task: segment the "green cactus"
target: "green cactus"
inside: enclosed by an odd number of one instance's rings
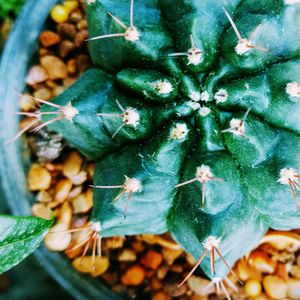
[[[89,50],[95,68],[88,71],[72,86],[52,102],[42,106],[40,115],[43,123],[37,129],[47,126],[63,135],[67,141],[89,158],[96,160],[94,206],[91,218],[91,231],[102,237],[148,233],[157,234],[170,231],[174,239],[196,258],[205,272],[218,284],[227,274],[236,260],[255,247],[268,229],[292,229],[300,226],[300,214],[295,191],[300,188],[300,72],[300,0],[231,0],[137,0],[133,3],[128,0],[88,0],[87,15],[90,39]]]

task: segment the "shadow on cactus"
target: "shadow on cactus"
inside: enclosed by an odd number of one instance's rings
[[[218,0],[160,0],[128,0],[104,1],[90,0],[86,2],[89,33],[89,50],[95,68],[88,71],[70,88],[51,102],[46,102],[35,115],[38,124],[35,130],[47,126],[63,135],[67,141],[88,157],[97,161],[94,183],[94,206],[91,218],[91,236],[99,238],[119,235],[158,234],[169,231],[177,242],[196,258],[200,258],[197,264],[213,279],[212,283],[225,290],[225,284],[232,286],[226,276],[235,261],[256,246],[268,228],[283,230],[300,227],[300,216],[297,194],[300,184],[300,57],[300,0],[261,1],[247,0],[222,1]]]

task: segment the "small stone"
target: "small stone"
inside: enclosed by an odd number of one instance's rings
[[[74,84],[77,80],[78,79],[73,77],[69,77],[65,79],[64,78],[63,83],[64,87],[67,88]]]
[[[69,193],[70,193],[72,187],[72,183],[70,179],[66,178],[64,178],[59,181],[55,188],[54,201],[56,201],[60,203],[64,202],[67,198]]]
[[[74,40],[75,44],[77,47],[81,47],[86,41],[88,38],[88,31],[84,29],[84,30],[79,31],[75,36]]]
[[[287,291],[288,299],[295,300],[299,300],[300,298],[300,280],[298,279],[289,278],[287,281]]]
[[[69,17],[69,13],[67,9],[62,5],[55,5],[52,9],[50,14],[52,19],[57,23],[62,23],[67,21]]]
[[[78,174],[71,177],[70,178],[70,179],[74,185],[82,185],[87,179],[87,173],[86,171],[82,171],[78,173]]]
[[[34,216],[49,220],[50,220],[52,216],[52,212],[51,211],[45,204],[41,203],[36,203],[30,208],[32,209],[32,213]]]
[[[66,57],[76,49],[76,45],[71,41],[67,40],[64,40],[59,46],[59,50],[58,50],[60,57],[64,58]]]
[[[89,56],[84,54],[80,54],[80,56],[79,54],[77,58],[78,68],[80,73],[84,72],[86,70],[91,67],[91,62]]]
[[[95,277],[101,276],[109,267],[109,260],[107,257],[101,256],[96,256],[94,259],[94,269],[93,266],[93,260],[92,256],[87,256],[83,257],[83,259],[80,257],[76,258],[72,263],[73,267],[78,271],[82,273],[88,273]]]
[[[150,299],[155,300],[171,300],[171,296],[166,292],[164,291],[160,291],[156,293],[152,296],[152,298]]]
[[[43,203],[48,203],[52,201],[52,197],[49,192],[48,192],[44,190],[43,190],[39,192],[36,197],[36,200]]]
[[[177,273],[182,273],[183,271],[183,266],[181,265],[172,265],[170,269],[172,272]]]
[[[280,278],[277,276],[267,275],[269,276],[264,277],[263,281],[263,285],[266,292],[269,296],[275,299],[282,299],[287,297],[287,285],[284,280]]]
[[[141,259],[141,263],[145,266],[154,270],[158,270],[157,269],[162,262],[163,259],[162,254],[153,250],[148,250],[150,251],[147,251],[146,255]]]
[[[62,23],[64,24],[59,24],[57,27],[57,31],[59,35],[63,37],[68,38],[74,39],[75,36],[77,32],[76,26],[72,24],[68,23]]]
[[[33,164],[29,172],[28,176],[28,180],[29,190],[32,191],[46,190],[50,188],[51,182],[51,174],[44,168],[41,165],[37,164]]]
[[[93,201],[89,201],[91,200],[87,197],[86,198],[86,194],[84,193],[74,198],[72,202],[75,214],[81,213],[85,213],[89,211],[93,206]]]
[[[71,151],[66,158],[63,163],[63,167],[62,171],[65,177],[71,177],[77,175],[80,171],[82,166],[83,160],[80,155],[77,151]]]
[[[67,62],[67,66],[68,72],[70,75],[75,75],[77,73],[78,69],[77,64],[77,60],[75,59],[71,59]]]
[[[273,260],[265,253],[261,251],[257,250],[251,253],[249,259],[249,264],[255,268],[256,269],[264,273],[266,273],[273,274],[276,268],[277,263]]]
[[[42,45],[46,48],[50,47],[59,43],[61,40],[60,36],[54,32],[50,31],[45,31],[41,33],[39,39]]]
[[[292,276],[298,279],[300,279],[300,266],[296,265],[295,265],[291,267],[291,271],[290,271]]]
[[[105,243],[107,248],[110,249],[118,249],[123,247],[124,242],[125,238],[122,236],[115,236],[117,237],[113,237],[105,239]]]
[[[63,86],[59,86],[57,87],[53,90],[53,94],[55,98],[56,97],[63,93],[65,91],[65,87]]]
[[[165,265],[161,266],[160,266],[157,271],[157,277],[162,280],[163,279],[165,278],[168,272],[169,268]]]
[[[122,283],[126,286],[137,286],[143,283],[145,276],[145,272],[144,268],[138,265],[134,265],[130,267],[121,278]]]
[[[130,262],[135,261],[137,257],[134,251],[130,249],[125,249],[119,254],[118,259],[119,261],[124,262]]]
[[[72,13],[69,19],[70,22],[76,24],[81,20],[82,20],[83,17],[81,12],[80,11],[76,11]]]
[[[262,276],[261,272],[254,268],[249,266],[249,264],[244,260],[240,260],[237,264],[237,274],[240,280],[245,281],[249,280],[250,279],[255,279],[261,282]]]
[[[24,94],[20,96],[20,109],[25,112],[33,111],[37,109],[37,104],[35,100],[28,94]]]
[[[87,20],[85,19],[81,20],[77,25],[78,29],[80,30],[87,29]]]
[[[261,294],[262,290],[262,287],[260,281],[253,279],[251,279],[247,281],[244,288],[246,293],[249,297],[253,297],[253,298],[257,297]]]
[[[34,97],[44,100],[50,100],[52,98],[52,94],[50,89],[46,88],[41,88],[37,90],[36,90],[33,95]]]
[[[72,209],[70,204],[68,203],[70,202],[65,202],[61,207],[59,216],[58,223],[62,223],[67,225],[69,227],[71,223],[73,215]]]
[[[49,78],[46,68],[40,65],[36,65],[36,66],[31,67],[26,78],[26,83],[31,86],[35,85],[36,84],[44,82]]]
[[[152,290],[156,291],[160,290],[163,286],[161,280],[159,278],[153,277],[151,280],[151,284],[150,282],[151,288]]]
[[[183,253],[183,250],[181,249],[175,250],[167,248],[163,248],[162,250],[162,254],[164,259],[167,263],[168,265],[172,265],[177,258]]]
[[[68,196],[68,199],[73,199],[81,194],[82,192],[83,187],[81,186],[77,186],[73,188],[70,192]]]
[[[187,282],[190,289],[197,294],[202,296],[206,296],[211,294],[215,292],[214,286],[211,286],[211,288],[207,288],[207,287],[210,283],[210,281],[197,276],[192,275],[188,280]]]
[[[67,67],[63,61],[58,58],[54,56],[49,55],[41,58],[41,64],[47,72],[49,76],[49,79],[52,80],[63,79],[67,77],[68,75]]]
[[[67,224],[62,223],[58,223],[52,227],[50,231],[45,237],[44,241],[47,248],[51,251],[63,251],[67,248],[71,241],[72,236],[71,233],[65,232],[65,231],[69,229]]]

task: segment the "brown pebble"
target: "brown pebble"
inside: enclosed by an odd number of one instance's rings
[[[169,269],[168,267],[164,265],[164,266],[159,267],[157,271],[157,276],[159,279],[163,279],[165,278],[167,274]]]
[[[23,111],[27,112],[32,111],[37,109],[37,104],[35,100],[28,94],[24,94],[20,96],[20,109]]]
[[[122,283],[126,286],[136,286],[141,284],[144,280],[145,276],[145,272],[144,268],[138,265],[134,265],[130,267],[121,278]]]
[[[85,71],[86,70],[91,67],[91,64],[89,56],[84,54],[80,54],[77,59],[79,72],[81,73]]]
[[[80,31],[75,35],[75,36],[74,40],[75,44],[77,47],[81,47],[86,41],[88,38],[88,31],[84,29]]]
[[[26,83],[31,86],[36,84],[39,83],[45,82],[49,77],[47,71],[47,69],[40,65],[36,65],[36,66],[31,67],[26,78]]]
[[[49,220],[50,220],[52,216],[52,212],[51,211],[45,204],[41,203],[36,203],[30,208],[32,209],[32,213],[34,216]]]
[[[118,259],[119,261],[124,262],[128,262],[135,261],[137,257],[136,256],[135,252],[133,250],[129,249],[125,249],[119,254]]]
[[[70,59],[67,63],[67,65],[68,73],[73,76],[74,75],[76,74],[78,70],[77,61],[76,59]]]
[[[61,40],[60,36],[54,32],[50,31],[45,31],[41,33],[39,39],[42,45],[47,48],[52,46],[58,44]]]
[[[105,282],[111,286],[115,285],[116,284],[118,280],[118,276],[117,273],[104,273],[102,276],[102,277],[105,281]]]
[[[65,177],[70,177],[77,175],[80,171],[83,163],[83,160],[80,155],[77,151],[71,151],[66,158],[63,163],[63,167],[62,171]]]
[[[80,11],[76,11],[74,12],[70,15],[69,20],[70,22],[75,24],[79,22],[81,20],[82,20],[83,17],[81,12]]]
[[[72,183],[70,179],[66,178],[64,178],[59,181],[56,186],[55,189],[54,201],[60,203],[64,202],[67,198],[69,193],[70,193],[72,187]]]
[[[76,49],[76,45],[71,41],[67,40],[65,40],[60,43],[58,52],[60,56],[60,57],[64,58],[68,56],[70,53]]]
[[[74,84],[77,80],[78,79],[73,77],[69,77],[65,79],[64,78],[63,83],[64,87],[67,88]]]
[[[50,56],[49,54],[49,56],[45,56],[41,58],[41,64],[47,72],[49,76],[49,79],[52,80],[63,79],[67,77],[68,75],[67,67],[63,61],[58,58],[54,56]]]
[[[160,290],[163,286],[161,280],[156,277],[153,277],[151,280],[150,286],[151,284],[151,289],[155,291]]]
[[[286,298],[287,294],[287,285],[285,281],[277,276],[267,275],[269,276],[264,277],[263,281],[263,285],[266,292],[269,296],[275,299],[281,299]]]
[[[44,100],[50,100],[52,98],[52,94],[50,89],[46,88],[41,88],[37,90],[33,93],[34,97]]]
[[[166,292],[164,291],[160,291],[156,293],[152,296],[152,298],[150,299],[155,300],[171,300],[171,296]]]
[[[76,26],[72,24],[68,23],[57,24],[57,31],[59,35],[66,38],[71,38],[72,40],[75,36],[77,32]]]
[[[77,25],[78,29],[81,30],[83,29],[87,29],[87,20],[85,19],[81,20]]]
[[[154,270],[156,270],[162,262],[163,259],[162,254],[153,250],[148,250],[150,251],[147,251],[146,255],[141,259],[141,263],[145,266]]]
[[[46,190],[50,187],[51,183],[51,174],[44,168],[41,165],[37,164],[33,164],[29,172],[28,176],[28,180],[29,190],[32,191]]]
[[[168,265],[172,265],[177,258],[183,253],[183,250],[181,249],[175,250],[168,248],[163,248],[162,251],[163,257],[165,261],[166,261]]]
[[[125,238],[122,236],[115,236],[117,237],[113,237],[105,239],[105,244],[108,249],[118,249],[123,247],[124,242]]]

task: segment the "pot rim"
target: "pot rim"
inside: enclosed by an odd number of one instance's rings
[[[59,0],[38,1],[34,0],[27,0],[14,26],[13,30],[10,34],[3,51],[0,67],[0,101],[1,105],[0,130],[0,193],[3,197],[3,201],[6,201],[11,211],[15,215],[31,215],[31,204],[34,200],[27,188],[26,175],[26,165],[29,166],[29,157],[28,150],[23,148],[19,142],[8,145],[7,141],[17,133],[19,118],[11,112],[18,111],[18,95],[15,90],[23,91],[25,84],[25,79],[29,65],[33,56],[36,52],[38,48],[38,37],[44,25],[51,9]],[[42,246],[34,254],[40,263],[54,279],[76,299],[80,300],[93,299],[98,299],[125,300],[122,296],[114,293],[100,281],[78,273],[71,265],[70,261],[57,253],[52,253]]]

